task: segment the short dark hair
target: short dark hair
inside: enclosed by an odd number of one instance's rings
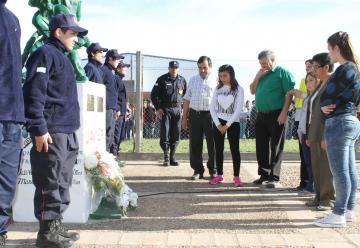
[[[88,55],[88,59],[92,59],[95,55],[97,52],[100,52],[98,51],[93,51],[95,52],[90,52]]]
[[[258,55],[258,60],[259,60],[266,57],[266,58],[273,59],[275,58],[275,55],[273,51],[269,50],[265,50],[261,51]]]
[[[326,66],[327,64],[329,67],[329,68],[328,72],[332,72],[334,67],[334,65],[331,61],[330,58],[329,53],[325,52],[323,53],[319,53],[313,56],[312,61],[317,63],[322,67]]]
[[[105,56],[105,63],[108,63],[110,60],[111,57],[111,60],[117,60],[117,58],[112,56]]]
[[[206,61],[208,62],[209,66],[212,66],[212,62],[210,58],[207,56],[202,56],[198,59],[197,64],[200,64]]]
[[[312,64],[313,63],[312,59],[308,59],[305,61],[305,65],[307,63],[311,63]]]
[[[68,28],[60,28],[63,34],[64,32],[64,34],[70,29]],[[55,31],[57,30],[55,29],[51,31],[51,36],[55,36]]]

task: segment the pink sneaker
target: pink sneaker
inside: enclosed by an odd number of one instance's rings
[[[215,177],[214,178],[209,180],[209,182],[211,185],[215,185],[223,182],[224,181],[224,177],[221,175],[219,175]]]
[[[243,186],[243,182],[242,184],[240,177],[234,176],[233,179],[233,183],[235,187],[242,187]]]

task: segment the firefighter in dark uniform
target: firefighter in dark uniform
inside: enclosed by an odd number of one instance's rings
[[[97,83],[102,83],[102,77],[100,69],[102,65],[102,61],[104,57],[104,52],[105,52],[109,51],[107,50],[109,49],[101,47],[99,43],[93,43],[86,49],[88,56],[88,62],[85,66],[84,68],[86,75],[90,81]]]
[[[24,111],[24,104],[21,86],[21,54],[20,41],[21,31],[18,19],[5,5],[6,0],[0,0],[0,54],[1,58],[0,67],[0,247],[6,247],[7,230],[8,224],[11,220],[9,210],[11,208],[16,189],[18,172],[21,160],[22,147],[21,130],[21,124],[25,122]]]
[[[66,231],[61,222],[63,213],[70,204],[70,197],[69,188],[72,181],[73,169],[77,156],[79,147],[75,132],[80,126],[80,110],[78,100],[76,81],[73,67],[69,59],[65,54],[73,49],[74,45],[77,41],[77,35],[86,35],[88,31],[82,28],[76,23],[73,14],[58,14],[51,19],[49,25],[51,35],[44,45],[36,50],[26,63],[27,74],[23,89],[25,108],[26,125],[32,139],[33,145],[30,152],[30,158],[33,182],[35,187],[34,208],[35,217],[39,220],[40,227],[36,242],[36,247],[70,247],[79,237],[79,233],[70,233]]]
[[[106,57],[104,65],[100,68],[103,80],[103,84],[105,85],[106,89],[106,150],[111,153],[114,137],[115,125],[116,121],[120,116],[120,112],[118,104],[117,105],[118,99],[117,84],[116,79],[115,72],[118,65],[121,59],[124,59],[124,56],[120,55],[116,49],[111,49],[106,53]]]
[[[160,145],[164,153],[164,166],[172,165],[173,166],[178,166],[179,164],[175,159],[176,148],[180,140],[181,124],[181,112],[182,98],[186,90],[186,80],[178,74],[179,69],[179,65],[178,61],[171,61],[169,64],[169,72],[159,77],[154,86],[151,93],[151,99],[161,119],[160,138]],[[169,150],[170,152],[170,158],[169,155]]]

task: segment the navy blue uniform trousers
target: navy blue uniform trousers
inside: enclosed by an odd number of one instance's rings
[[[73,170],[76,160],[79,148],[77,138],[75,133],[70,134],[56,133],[51,134],[51,136],[53,143],[49,145],[48,152],[37,152],[35,148],[35,141],[33,138],[33,146],[30,152],[30,158],[33,182],[35,187],[34,206],[34,211],[35,217],[39,220],[52,220],[62,218],[62,214],[66,210],[70,203],[70,196],[69,189],[72,182]]]
[[[111,152],[111,149],[113,145],[114,135],[116,119],[115,117],[116,111],[112,109],[107,109],[109,110],[106,110],[106,147],[106,151]]]
[[[7,211],[11,206],[12,201],[15,193],[17,176],[19,167],[22,149],[21,148],[21,130],[20,125],[14,122],[4,121],[0,121],[0,234],[6,233],[6,226],[9,220],[9,216]]]
[[[117,152],[119,151],[119,147],[121,143],[125,136],[125,117],[126,116],[122,115],[115,121],[114,138],[113,144],[111,148],[111,152]]]

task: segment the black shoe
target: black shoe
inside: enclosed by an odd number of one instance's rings
[[[216,177],[218,175],[215,173],[210,173],[210,179],[212,179]]]
[[[72,239],[70,240],[76,241],[80,239],[80,237],[79,233],[75,232],[69,232],[62,224],[61,220],[57,220],[57,231],[59,235],[65,238]]]
[[[191,177],[190,179],[192,180],[196,180],[203,179],[203,174],[201,173],[202,174],[198,173],[194,173]]]
[[[170,160],[170,165],[173,166],[179,166],[179,163],[175,160]]]
[[[163,166],[169,166],[170,163],[168,151],[165,151],[164,154],[164,159]]]
[[[1,234],[0,237],[0,247],[5,247],[7,236],[6,234]]]
[[[74,242],[74,241],[68,238],[66,238],[62,236],[58,233],[57,220],[48,220],[44,221],[40,221],[40,229],[37,235],[36,246],[38,248],[68,248],[72,246]]]
[[[168,160],[164,160],[163,164],[161,165],[165,166],[169,166],[169,161]]]
[[[266,181],[265,184],[265,188],[269,189],[273,189],[278,188],[278,182],[274,180],[268,180],[270,181]]]
[[[268,179],[264,176],[260,176],[260,178],[253,181],[253,184],[260,185]]]
[[[297,191],[303,191],[305,187],[304,187],[301,185],[298,186],[294,189]]]

